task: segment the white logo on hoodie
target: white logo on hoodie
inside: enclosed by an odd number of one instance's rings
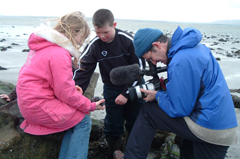
[[[107,56],[107,51],[102,51],[102,53],[100,53],[104,56]]]

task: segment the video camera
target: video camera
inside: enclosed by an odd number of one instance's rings
[[[167,79],[160,79],[158,75],[158,73],[164,72],[167,71],[167,66],[163,67],[157,67],[150,61],[148,61],[149,69],[149,70],[144,69],[142,70],[141,71],[141,76],[143,77],[144,75],[148,76],[152,76],[153,78],[145,82],[145,84],[143,84],[128,88],[130,99],[131,101],[135,100],[139,98],[145,98],[146,96],[146,94],[140,91],[140,88],[142,88],[146,90],[157,90],[155,91],[161,90],[166,91],[166,87],[165,86],[167,82]]]

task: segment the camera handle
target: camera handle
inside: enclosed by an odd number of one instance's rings
[[[163,67],[156,67],[156,65],[154,65],[151,61],[147,61],[149,66],[149,70],[143,70],[143,74],[142,72],[143,75],[151,76],[154,77],[146,82],[153,83],[155,87],[155,90],[166,90],[163,88],[162,87],[159,76],[158,77],[158,73],[167,71],[167,66]]]
[[[161,87],[160,88],[160,83],[158,74],[156,65],[155,65],[150,61],[148,61],[149,68],[149,72],[148,72],[153,78],[150,80],[148,80],[152,82],[150,83],[153,83],[155,87],[155,90],[159,90]]]

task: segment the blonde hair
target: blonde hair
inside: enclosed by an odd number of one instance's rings
[[[79,11],[77,11],[65,15],[60,18],[59,18],[57,23],[53,29],[57,30],[57,31],[66,36],[75,48],[78,49],[82,46],[87,38],[89,38],[90,33],[90,29],[84,17],[84,14]],[[81,33],[82,34],[81,45],[78,45],[74,39],[74,36],[79,33]]]

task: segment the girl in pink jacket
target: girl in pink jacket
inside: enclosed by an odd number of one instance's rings
[[[80,87],[75,87],[75,83],[72,77],[72,57],[78,57],[79,48],[82,46],[86,38],[89,37],[90,30],[81,12],[74,12],[61,17],[54,28],[46,27],[40,27],[35,33],[31,34],[28,43],[30,50],[26,62],[21,69],[18,80],[17,85],[18,98],[17,98],[20,111],[25,119],[20,127],[27,133],[34,135],[45,135],[60,132],[67,130],[63,139],[60,152],[59,158],[77,158],[82,159],[87,158],[89,139],[91,127],[91,119],[88,115],[89,111],[104,109],[100,104],[104,102],[104,99],[92,103],[89,99],[82,95],[82,91]]]

